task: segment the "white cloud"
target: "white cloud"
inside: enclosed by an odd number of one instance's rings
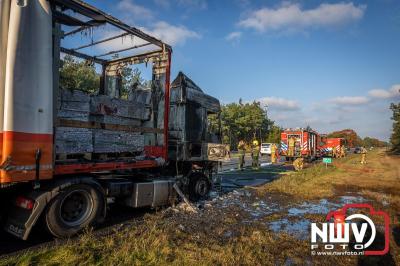
[[[243,8],[248,6],[252,3],[251,2],[250,0],[235,0],[236,4],[240,7]]]
[[[164,42],[172,46],[177,45],[182,45],[189,39],[197,39],[201,38],[201,35],[193,31],[188,29],[184,26],[180,25],[178,26],[172,25],[168,23],[163,21],[159,21],[149,28],[141,28],[143,31],[160,39]]]
[[[169,8],[170,6],[170,1],[168,0],[154,0],[155,4],[158,6],[165,8]]]
[[[343,97],[338,97],[328,100],[329,102],[338,105],[360,105],[369,102],[369,100],[367,97],[361,96],[341,96]]]
[[[182,45],[189,39],[198,39],[202,36],[196,32],[189,29],[182,25],[173,25],[161,20],[157,20],[153,11],[143,6],[137,4],[132,0],[121,0],[116,7],[119,13],[119,16],[124,18],[128,23],[157,38],[170,45]],[[133,38],[130,35],[122,38],[118,38],[98,46],[101,48],[109,50],[111,46],[111,49],[116,50],[127,48],[145,43],[145,41],[137,37]],[[167,8],[172,4],[171,0],[154,0],[154,4]],[[103,38],[106,38],[120,34],[120,31],[112,30],[103,31]],[[173,0],[182,5],[196,4],[200,5],[201,1],[197,1],[181,0]],[[150,47],[138,48],[141,50],[148,50],[155,47],[148,46]],[[137,25],[137,20],[142,19],[142,26]]]
[[[368,93],[371,97],[376,98],[386,99],[398,97],[400,96],[400,84],[395,84],[397,85],[393,85],[390,89],[387,90],[381,89],[370,90]]]
[[[226,40],[229,41],[237,41],[241,38],[242,34],[242,32],[238,31],[234,31],[236,32],[232,32],[225,37]]]
[[[255,100],[261,103],[261,104],[271,108],[272,109],[274,109],[286,111],[292,111],[299,110],[300,108],[299,104],[297,101],[285,99],[284,98],[272,97],[265,97],[263,98],[262,98]]]
[[[237,24],[242,27],[254,29],[260,32],[286,30],[304,30],[310,28],[330,27],[347,24],[347,23],[359,20],[363,17],[366,9],[366,5],[360,5],[356,6],[351,1],[350,3],[322,4],[313,9],[304,10],[298,3],[284,3],[275,9],[266,7],[252,12]]]
[[[123,0],[118,3],[117,8],[118,10],[123,12],[134,20],[138,19],[147,20],[148,20],[153,18],[153,12],[145,7],[138,5],[133,2],[133,0]]]
[[[180,5],[188,8],[202,10],[207,9],[208,5],[206,0],[177,0],[178,4]]]
[[[325,101],[321,99],[314,103],[300,102],[274,97],[268,97],[254,100],[268,105],[268,117],[275,121],[277,125],[287,128],[305,127],[309,125],[320,133],[327,133],[347,128],[351,128],[357,131],[361,137],[369,136],[378,138],[386,141],[390,135],[392,123],[390,119],[391,115],[387,102],[383,101],[374,101],[370,100],[366,97],[338,97]],[[369,103],[363,105],[360,103]]]
[[[99,44],[98,46],[101,50],[103,52],[115,51],[128,48],[146,43],[148,43],[147,42],[140,38],[131,36],[124,36],[110,41]],[[119,30],[113,30],[110,29],[102,31],[102,34],[101,39],[104,39],[119,35],[124,32]]]
[[[197,33],[188,29],[184,26],[177,26],[169,24],[163,21],[159,21],[152,24],[148,27],[139,27],[139,29],[148,34],[155,37],[172,46],[177,45],[182,45],[189,39],[198,39],[202,37]],[[110,41],[99,44],[100,52],[98,53],[104,52],[115,51],[129,48],[147,43],[148,42],[138,37],[128,36],[124,36]],[[111,38],[109,37],[117,36],[124,32],[117,30],[109,30],[102,31],[101,39]],[[145,52],[156,49],[155,45],[150,45],[140,48],[136,48],[135,53],[140,53]]]
[[[197,10],[203,10],[207,9],[208,5],[206,0],[154,0],[154,3],[158,6],[164,8],[176,7],[177,6],[182,7],[186,9]]]

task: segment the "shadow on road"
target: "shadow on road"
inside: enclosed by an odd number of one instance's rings
[[[250,168],[247,168],[242,171],[237,171],[239,170],[225,172],[220,174],[221,180],[221,185],[224,192],[228,192],[240,188],[247,186],[259,186],[263,184],[267,183],[279,178],[280,174],[284,172],[292,170],[292,166],[283,165],[282,163],[278,165],[267,165],[260,168],[260,170],[254,170]]]

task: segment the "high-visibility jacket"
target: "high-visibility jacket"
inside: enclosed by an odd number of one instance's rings
[[[289,148],[290,147],[294,147],[295,145],[295,139],[291,138],[289,138],[288,143]]]
[[[277,147],[275,146],[277,145],[273,144],[271,146],[271,154],[275,154],[276,152]]]

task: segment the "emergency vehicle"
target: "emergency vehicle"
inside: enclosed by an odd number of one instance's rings
[[[321,144],[320,151],[322,156],[326,156],[337,157],[334,155],[336,155],[340,154],[341,148],[341,147],[345,145],[345,139],[343,138],[332,138],[322,137],[321,140]]]
[[[281,140],[280,155],[286,157],[286,160],[291,160],[295,158],[301,157],[309,159],[314,159],[319,156],[319,148],[320,136],[316,131],[307,129],[299,128],[293,129],[289,128],[284,130],[281,134]],[[293,137],[295,142],[294,147],[294,155],[289,157],[289,139]]]

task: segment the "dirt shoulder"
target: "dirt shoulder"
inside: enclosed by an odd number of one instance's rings
[[[197,212],[190,212],[182,205],[146,215],[142,221],[132,221],[119,225],[111,235],[100,237],[88,232],[77,239],[53,247],[27,252],[18,256],[1,260],[0,265],[18,264],[23,265],[39,264],[44,265],[70,264],[141,265],[224,265],[240,264],[247,265],[291,265],[295,264],[338,265],[357,265],[381,263],[388,265],[400,265],[398,219],[400,202],[398,190],[400,183],[400,158],[387,156],[382,150],[368,153],[368,165],[359,165],[359,155],[354,155],[335,161],[333,166],[327,169],[322,165],[313,165],[299,173],[288,172],[273,182],[260,187],[237,190],[205,202]],[[309,232],[310,222],[323,221],[327,213],[340,207],[345,203],[366,201],[372,204],[375,208],[389,212],[392,220],[390,254],[384,257],[369,258],[352,256],[310,256]]]

